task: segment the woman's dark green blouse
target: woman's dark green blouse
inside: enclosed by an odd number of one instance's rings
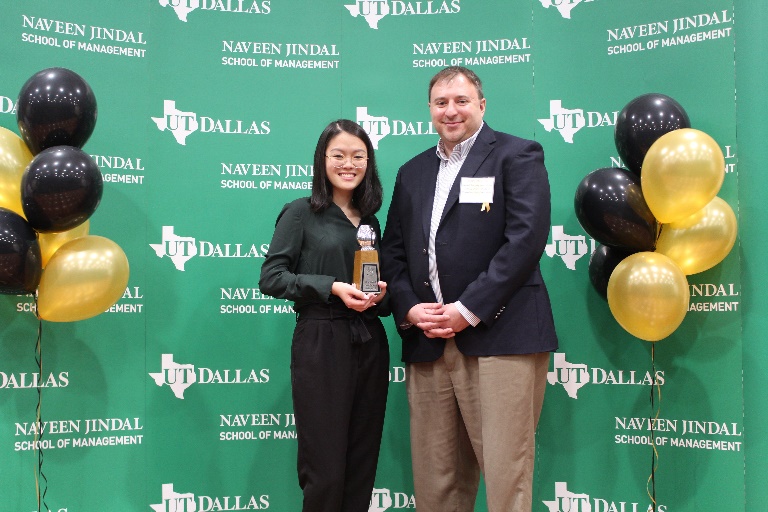
[[[351,283],[355,252],[360,249],[357,239],[357,229],[338,206],[333,204],[322,212],[316,213],[310,209],[309,198],[300,198],[284,206],[277,219],[275,231],[265,260],[262,266],[259,284],[261,293],[294,301],[296,311],[306,304],[327,304],[333,302],[341,302],[339,298],[331,294],[331,287],[334,281]],[[361,224],[372,225],[376,234],[375,246],[377,251],[381,234],[379,223],[374,215],[361,219]],[[378,314],[382,314],[384,304],[380,304]],[[388,302],[386,295],[382,302]]]

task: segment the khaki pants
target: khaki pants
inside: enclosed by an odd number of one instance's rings
[[[408,363],[406,373],[410,412],[411,442],[416,506],[418,512],[473,512],[481,471],[485,478],[489,512],[530,512],[535,451],[535,431],[542,407],[550,353],[479,357],[463,356],[450,338],[441,358],[432,363]]]

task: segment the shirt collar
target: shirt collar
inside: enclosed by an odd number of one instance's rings
[[[484,120],[476,132],[472,136],[457,144],[454,148],[451,154],[458,152],[459,159],[464,159],[471,148],[484,125]],[[445,151],[444,141],[440,138],[436,148],[436,152],[439,158],[444,161],[450,160]]]

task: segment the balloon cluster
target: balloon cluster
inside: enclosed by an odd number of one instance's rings
[[[0,126],[0,293],[17,295],[38,292],[37,314],[41,319],[65,322],[87,319],[105,311],[121,297],[128,283],[129,267],[125,254],[116,243],[104,237],[89,235],[89,219],[101,202],[103,183],[101,172],[91,157],[80,149],[94,131],[97,115],[96,99],[91,88],[81,76],[66,68],[49,68],[36,73],[23,84],[17,103],[17,120],[21,137]]]
[[[688,116],[680,104],[664,94],[645,94],[630,101],[620,113],[615,128],[615,143],[620,157],[629,170],[621,168],[601,168],[590,173],[579,183],[575,196],[575,209],[578,220],[586,232],[599,243],[590,260],[589,275],[592,285],[607,300],[613,316],[622,327],[636,337],[654,342],[667,337],[681,324],[688,310],[690,295],[686,276],[710,269],[726,257],[735,243],[737,231],[736,215],[727,203],[716,196],[724,180],[725,166],[723,154],[716,142],[706,133],[691,128]]]

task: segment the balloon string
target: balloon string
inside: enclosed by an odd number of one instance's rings
[[[42,403],[42,386],[38,385],[37,388],[38,398],[36,410],[36,426],[34,440],[37,447],[37,467],[35,473],[35,484],[38,512],[40,512],[41,501],[45,508],[44,510],[50,510],[45,500],[48,488],[48,481],[42,469],[44,457],[42,445],[43,432],[41,411]],[[38,301],[37,293],[35,293],[34,300],[34,308],[38,321],[37,338],[35,352],[35,360],[39,374],[39,378],[42,383],[43,377],[42,342],[42,320],[37,313]],[[41,496],[40,478],[42,478],[45,486]]]
[[[651,412],[655,411],[654,417],[650,419],[650,432],[652,451],[651,472],[646,485],[647,492],[652,502],[652,508],[653,512],[657,512],[657,507],[655,481],[655,474],[658,467],[658,453],[655,441],[655,425],[659,418],[661,401],[661,389],[660,384],[657,380],[655,366],[655,344],[651,344],[652,373],[652,381],[650,395]],[[658,393],[658,407],[654,407],[654,385]]]

